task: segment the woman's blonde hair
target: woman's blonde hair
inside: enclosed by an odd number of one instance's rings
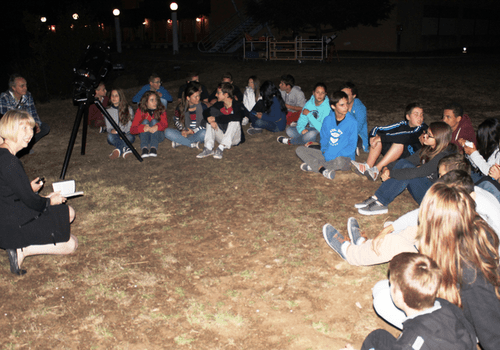
[[[31,128],[35,128],[35,122],[33,118],[27,111],[21,110],[9,110],[0,120],[0,136],[5,139],[15,142],[17,142],[17,138],[18,134],[19,126],[23,121],[27,122]]]
[[[435,183],[427,192],[420,206],[418,233],[417,238],[420,243],[420,252],[436,261],[442,272],[443,277],[438,296],[460,306],[462,306],[459,287],[462,283],[462,266],[467,265],[483,273],[484,277],[495,289],[497,296],[500,300],[500,279],[498,247],[500,241],[492,228],[475,212],[475,203],[471,196],[463,189],[452,184]]]

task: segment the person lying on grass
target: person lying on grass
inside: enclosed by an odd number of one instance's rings
[[[354,159],[357,139],[357,123],[352,115],[347,115],[348,107],[348,99],[346,93],[341,91],[336,91],[329,98],[331,109],[330,113],[323,122],[320,133],[320,138],[321,150],[310,148],[303,146],[299,146],[296,151],[297,156],[304,162],[300,167],[302,171],[321,173],[326,179],[334,180],[336,170],[346,171],[350,169],[350,161]]]
[[[364,175],[370,180],[375,181],[378,177],[382,169],[392,162],[402,158],[406,158],[416,153],[421,148],[420,135],[428,128],[424,121],[424,114],[422,106],[418,103],[411,103],[406,107],[405,112],[406,120],[390,125],[373,128],[369,134],[370,149],[366,163],[352,162],[354,172],[360,175]],[[380,155],[384,156],[377,162]]]

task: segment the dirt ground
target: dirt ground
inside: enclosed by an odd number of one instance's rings
[[[347,218],[357,216],[364,233],[371,238],[381,229],[383,223],[417,207],[407,192],[402,194],[389,207],[389,215],[362,217],[352,205],[371,195],[379,185],[348,172],[339,172],[333,181],[300,170],[294,147],[277,144],[276,135],[268,132],[248,137],[244,144],[225,151],[223,160],[196,159],[197,150],[181,147],[173,150],[168,140],[160,145],[158,158],[139,162],[135,158],[108,160],[112,147],[106,144],[106,136],[90,128],[85,156],[80,154],[81,132],[78,136],[66,176],[76,180],[78,190],[86,194],[68,201],[78,215],[71,232],[79,238],[79,250],[71,256],[39,256],[26,258],[24,265],[28,272],[23,278],[11,275],[5,253],[0,259],[0,344],[3,349],[339,349],[349,341],[359,348],[369,331],[382,327],[397,335],[398,331],[386,324],[372,310],[371,287],[386,276],[387,266],[351,267],[326,245],[321,234],[321,227],[328,221],[345,234]],[[424,59],[342,58],[339,63],[245,62],[222,58],[187,58],[166,61],[158,54],[126,54],[127,70],[113,73],[111,85],[125,88],[130,99],[153,71],[161,73],[166,88],[174,95],[188,70],[198,70],[203,83],[212,91],[223,71],[232,71],[236,84],[243,90],[250,74],[279,83],[279,75],[290,72],[309,97],[314,83],[324,81],[332,92],[343,81],[352,80],[359,86],[359,98],[367,105],[369,127],[401,120],[405,106],[412,101],[422,101],[427,124],[440,119],[443,105],[452,99],[462,103],[476,126],[487,117],[498,117],[498,57],[478,56],[428,57]],[[42,120],[50,125],[51,133],[34,147],[34,154],[21,158],[29,177],[46,176],[47,182],[42,194],[49,194],[52,183],[59,179],[76,111],[70,99],[54,99],[49,103],[37,105]],[[170,123],[173,107],[172,103],[168,109]]]

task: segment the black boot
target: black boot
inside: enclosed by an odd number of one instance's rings
[[[27,271],[19,268],[17,250],[15,249],[7,249],[6,251],[8,256],[10,265],[10,269],[12,273],[20,276],[26,274]]]

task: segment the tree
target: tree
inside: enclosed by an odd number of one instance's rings
[[[296,32],[311,33],[315,33],[320,38],[324,32],[332,32],[344,30],[348,28],[357,27],[358,25],[379,26],[381,21],[388,19],[394,6],[390,0],[361,0],[337,1],[331,0],[308,3],[303,0],[275,0],[271,1],[259,0],[247,0],[247,8],[248,14],[256,20],[263,23],[267,23],[280,30],[291,30]]]

